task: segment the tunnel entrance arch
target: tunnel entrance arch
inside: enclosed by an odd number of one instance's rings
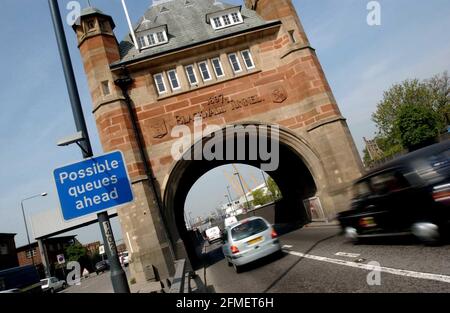
[[[188,257],[193,265],[199,262],[194,244],[185,224],[184,209],[187,196],[192,187],[198,179],[211,170],[217,167],[229,164],[244,164],[258,168],[263,168],[263,160],[246,158],[247,159],[232,159],[208,161],[197,157],[193,154],[203,150],[198,147],[212,141],[220,142],[226,150],[226,143],[244,138],[248,141],[252,138],[260,139],[267,134],[259,131],[263,128],[267,129],[269,125],[253,122],[235,124],[234,126],[245,126],[240,128],[231,136],[226,132],[226,127],[216,131],[198,141],[185,151],[184,155],[189,157],[178,160],[172,167],[164,183],[163,188],[164,217],[173,242],[176,258]],[[322,164],[315,152],[304,139],[286,129],[276,127],[277,135],[275,140],[271,136],[272,144],[278,144],[278,166],[272,171],[266,171],[278,185],[283,196],[282,200],[276,204],[273,223],[278,224],[288,224],[300,226],[310,221],[311,216],[304,204],[304,200],[318,196],[325,205],[329,203],[326,191],[326,179]],[[253,131],[248,131],[248,126],[252,126]],[[247,151],[250,145],[246,144]],[[245,155],[249,156],[248,150]]]

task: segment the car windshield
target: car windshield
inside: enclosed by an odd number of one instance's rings
[[[243,224],[238,225],[231,230],[231,235],[233,240],[238,241],[248,237],[252,236],[261,232],[268,229],[268,226],[263,220],[259,219],[253,219],[255,220],[251,220],[241,223]]]

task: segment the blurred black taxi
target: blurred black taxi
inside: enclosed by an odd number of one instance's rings
[[[354,184],[354,197],[352,201],[350,210],[340,213],[337,217],[347,237],[355,241],[361,238],[379,236],[389,236],[403,234],[412,234],[425,243],[438,243],[448,231],[450,223],[450,139],[415,151],[389,162],[365,175]]]

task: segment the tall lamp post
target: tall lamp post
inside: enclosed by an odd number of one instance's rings
[[[244,188],[241,178],[240,174],[239,172],[235,172],[234,175],[237,175],[238,178],[243,192],[244,194],[245,199],[247,204],[247,210],[250,211],[250,205],[248,201],[247,195]]]
[[[24,221],[26,232],[28,242],[28,246],[30,249],[30,254],[32,259],[32,263],[34,267],[35,265],[33,253],[33,251],[31,248],[31,244],[30,239],[27,222],[24,207],[24,201],[39,197],[43,197],[47,196],[47,193],[43,192],[45,193],[38,194],[21,200],[21,207]]]

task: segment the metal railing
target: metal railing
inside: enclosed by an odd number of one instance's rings
[[[170,288],[169,293],[184,293],[185,291],[186,267],[186,259],[182,259],[180,260],[175,261],[175,274],[171,283],[171,287]]]

